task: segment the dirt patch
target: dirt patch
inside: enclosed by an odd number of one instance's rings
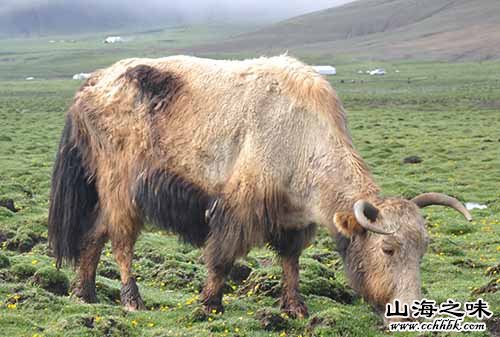
[[[463,268],[484,268],[486,265],[480,262],[474,261],[470,259],[459,259],[454,261],[453,260],[452,264]]]
[[[474,295],[477,295],[487,293],[495,293],[499,290],[499,286],[496,279],[492,279],[489,283],[483,286],[472,291],[473,296]]]
[[[281,292],[281,285],[280,283],[281,277],[277,274],[270,271],[256,270],[250,274],[243,287],[238,288],[238,294],[243,295],[250,295],[252,294],[268,296],[276,298],[280,296]]]
[[[214,315],[206,313],[201,306],[197,306],[194,310],[189,313],[189,315],[185,316],[179,320],[179,322],[184,323],[191,323],[202,322],[207,321],[209,317]]]
[[[332,318],[326,318],[318,316],[313,316],[309,321],[304,331],[305,332],[305,336],[316,336],[315,331],[316,328],[321,326],[323,327],[332,328],[336,326],[336,321]]]
[[[251,274],[252,270],[250,267],[245,264],[241,263],[236,263],[232,268],[228,278],[236,284],[242,284],[248,277]]]
[[[118,270],[115,265],[110,263],[106,261],[103,262],[104,266],[98,268],[98,274],[109,279],[115,280],[119,280],[120,278],[120,274]]]
[[[263,309],[256,312],[256,317],[259,321],[261,326],[264,330],[271,331],[280,331],[284,330],[288,328],[288,320],[284,318],[281,314],[264,309]]]
[[[301,286],[301,290],[304,295],[311,295],[322,296],[327,297],[336,301],[340,303],[349,304],[353,303],[356,297],[354,291],[335,280],[331,280],[321,277],[316,278],[316,279],[305,282],[305,284]]]
[[[61,271],[50,267],[39,269],[34,275],[33,278],[33,283],[50,292],[54,294],[63,296],[68,294],[70,282],[66,275]]]
[[[492,317],[492,318],[486,321],[486,323],[488,330],[491,334],[493,336],[500,336],[500,317]]]
[[[85,332],[86,329],[91,330],[84,335],[107,336],[121,336],[126,337],[131,335],[129,326],[125,323],[123,318],[110,316],[112,317],[91,316],[87,314],[76,314],[68,317],[52,325],[48,330],[56,335],[67,335],[63,332],[71,332],[78,331],[78,327],[83,327]]]
[[[0,253],[0,269],[2,268],[6,268],[10,267],[10,261],[8,257]]]
[[[1,231],[0,229],[0,243],[2,243],[6,241],[10,238],[14,236],[15,235],[11,232]]]
[[[104,302],[114,304],[119,303],[120,299],[120,289],[108,286],[107,284],[97,281],[96,284],[96,291],[100,302]]]
[[[47,240],[40,235],[34,232],[22,230],[18,230],[18,232],[11,238],[7,240],[6,248],[9,250],[16,251],[23,253],[31,251],[34,246],[39,243]]]
[[[104,319],[94,323],[96,327],[100,332],[102,336],[117,336],[126,337],[131,335],[128,327],[125,323],[121,321],[121,319],[110,317],[111,318]]]
[[[485,109],[500,109],[500,100],[482,100],[484,101],[479,101],[478,104],[479,107]]]
[[[7,270],[0,270],[0,282],[11,282],[15,280],[15,279],[10,271],[6,269]]]
[[[495,266],[494,266],[487,268],[486,272],[485,273],[487,276],[500,275],[500,263]]]

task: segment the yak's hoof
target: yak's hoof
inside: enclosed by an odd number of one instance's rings
[[[146,308],[144,303],[141,297],[137,286],[134,278],[131,277],[126,284],[122,284],[120,294],[121,304],[126,311],[130,311],[145,310]]]
[[[224,306],[220,303],[203,303],[202,307],[204,312],[207,314],[220,314],[224,313]]]
[[[289,316],[289,317],[294,318],[302,319],[308,317],[308,310],[307,306],[302,299],[290,299],[286,298],[288,299],[282,299],[281,302],[281,311]]]
[[[224,313],[224,308],[222,304],[222,300],[220,296],[209,296],[205,295],[202,291],[201,300],[203,311],[207,314],[215,314]]]
[[[96,293],[95,282],[87,281],[80,282],[78,281],[75,283],[77,284],[72,290],[72,295],[84,302],[87,303],[97,303],[98,301]]]

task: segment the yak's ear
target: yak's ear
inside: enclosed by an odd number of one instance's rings
[[[356,234],[363,233],[364,229],[357,221],[354,214],[349,212],[336,212],[334,215],[334,223],[336,230],[345,236],[349,238]]]

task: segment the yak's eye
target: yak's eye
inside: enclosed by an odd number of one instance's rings
[[[394,249],[389,247],[386,247],[382,248],[382,250],[384,253],[385,254],[389,256],[393,256],[394,254]]]

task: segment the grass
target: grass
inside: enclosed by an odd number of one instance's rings
[[[276,303],[280,274],[272,253],[266,249],[255,250],[241,263],[252,270],[246,282],[229,281],[226,298],[226,314],[202,316],[196,299],[206,272],[200,260],[200,251],[179,243],[175,237],[148,227],[137,243],[134,267],[148,311],[125,313],[119,306],[119,280],[116,265],[107,246],[101,260],[97,279],[100,304],[90,305],[80,303],[71,297],[54,294],[53,281],[62,289],[75,273],[68,267],[57,273],[46,249],[48,196],[51,168],[63,124],[63,116],[80,81],[67,80],[73,73],[91,70],[123,57],[163,53],[154,42],[179,32],[164,31],[120,46],[103,46],[95,36],[72,45],[60,44],[54,51],[45,40],[23,41],[0,41],[0,50],[15,54],[13,63],[0,62],[0,199],[13,199],[19,211],[13,212],[0,206],[0,335],[11,336],[337,336],[384,336],[389,334],[379,329],[380,321],[371,308],[347,288],[340,258],[334,250],[334,244],[324,231],[320,232],[313,246],[306,250],[301,260],[301,284],[312,316],[305,320],[293,320],[278,315]],[[500,307],[499,293],[472,293],[490,282],[499,283],[500,242],[500,85],[497,79],[500,63],[436,63],[407,61],[395,63],[353,63],[347,60],[335,60],[340,75],[330,78],[349,112],[349,125],[356,145],[372,169],[385,194],[410,197],[425,191],[444,192],[464,200],[488,205],[487,209],[472,211],[475,220],[468,224],[454,211],[437,207],[424,209],[432,242],[422,264],[423,290],[426,297],[441,302],[449,298],[461,301],[474,300],[480,296],[490,303],[498,326]],[[374,78],[356,72],[381,66],[387,68],[388,76]],[[183,32],[185,40],[198,41],[208,38],[198,30]],[[403,159],[411,155],[421,156],[421,164],[403,164]],[[305,58],[311,61],[334,62],[312,54]],[[24,76],[38,77],[33,81],[23,81]],[[490,336],[487,331],[474,336]]]

